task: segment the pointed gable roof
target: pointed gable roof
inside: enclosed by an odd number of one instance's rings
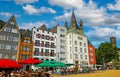
[[[18,26],[15,18],[13,14],[10,18],[3,26],[0,30],[0,32],[3,31],[6,26],[12,21],[13,21],[18,32],[19,32],[19,27]]]
[[[74,14],[74,10],[72,13],[72,15],[70,27],[70,29],[76,29],[77,27],[77,22]]]
[[[44,24],[40,27],[39,28],[40,30],[47,31],[47,28],[45,24]]]

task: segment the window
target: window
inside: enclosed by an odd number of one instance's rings
[[[87,55],[85,55],[85,60],[87,60]]]
[[[70,59],[72,59],[72,54],[70,54]]]
[[[83,38],[82,37],[78,37],[79,40],[83,40]]]
[[[84,43],[84,47],[86,47],[86,43]]]
[[[75,45],[77,45],[77,41],[75,41]]]
[[[17,50],[17,45],[12,45],[11,49],[16,50]]]
[[[50,37],[51,41],[54,41],[54,37],[52,36]]]
[[[91,54],[93,51],[93,49],[91,47],[90,50]]]
[[[14,22],[12,21],[9,23],[12,25],[14,25]]]
[[[64,51],[60,51],[60,54],[65,54],[65,52]]]
[[[61,34],[60,33],[60,37],[65,37],[65,35]]]
[[[78,52],[78,50],[76,46],[75,48],[75,52]]]
[[[41,38],[41,34],[36,34],[37,39],[38,38]]]
[[[16,42],[18,42],[18,37],[13,37],[13,41]]]
[[[44,41],[41,41],[41,47],[44,47]]]
[[[75,59],[78,59],[78,54],[75,54]]]
[[[41,54],[40,52],[41,56],[43,56],[44,52],[43,53],[43,49],[41,49]]]
[[[94,61],[93,57],[92,59],[90,59],[91,62],[95,62]]]
[[[54,50],[51,50],[50,56],[54,56]]]
[[[46,38],[44,37],[46,36],[42,35],[42,39]]]
[[[35,40],[35,46],[40,46],[40,41],[39,40]]]
[[[87,49],[85,48],[84,47],[84,52],[87,53]]]
[[[83,55],[80,55],[81,60],[83,60]]]
[[[18,29],[12,28],[12,31],[10,32],[14,33],[18,33],[17,30]]]
[[[4,44],[0,44],[0,49],[4,49]]]
[[[93,53],[90,53],[90,56],[93,56]]]
[[[50,46],[48,41],[47,43],[46,41],[45,46],[45,47],[49,47]]]
[[[61,49],[65,49],[65,46],[61,45],[60,46]]]
[[[7,27],[4,29],[4,31],[9,32],[11,31],[11,28]]]
[[[6,44],[5,47],[5,49],[11,49],[11,45],[10,44]]]
[[[45,49],[45,56],[49,56],[49,50],[47,49]]]
[[[60,43],[65,43],[65,40],[60,39]]]
[[[30,48],[26,46],[23,46],[22,49],[24,51],[30,51]]]
[[[39,55],[39,48],[35,48],[34,55],[37,56]]]
[[[12,41],[12,36],[7,36],[7,41]]]
[[[0,60],[2,58],[2,54],[0,54]]]
[[[79,42],[79,45],[82,46],[82,42]]]
[[[24,40],[25,43],[30,43],[30,40]]]
[[[51,48],[55,48],[55,44],[53,43],[51,43]]]
[[[80,48],[80,52],[82,53],[82,48]]]
[[[5,40],[6,36],[4,35],[0,35],[0,40]]]
[[[66,59],[64,58],[60,58],[60,61],[64,61]]]
[[[60,29],[60,32],[64,33],[66,31],[64,29]]]
[[[46,40],[50,40],[50,36],[46,35]]]

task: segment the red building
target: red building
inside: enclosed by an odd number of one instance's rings
[[[91,44],[89,40],[88,41],[88,50],[89,62],[92,66],[92,64],[95,65],[96,63],[96,54],[94,46]]]

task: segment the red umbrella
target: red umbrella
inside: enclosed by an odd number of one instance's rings
[[[22,66],[15,61],[10,59],[0,59],[0,68],[21,68]]]
[[[28,58],[30,59],[27,59],[19,61],[20,64],[34,64],[41,63],[41,60],[36,59],[32,58]]]

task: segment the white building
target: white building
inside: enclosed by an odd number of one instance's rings
[[[34,47],[33,49],[34,53],[33,57],[36,58],[43,60],[55,60],[66,63],[67,64],[75,64],[75,67],[82,66],[91,66],[89,65],[94,63],[92,62],[90,64],[90,59],[88,58],[90,58],[89,54],[90,56],[89,50],[90,52],[89,48],[90,48],[88,45],[88,39],[86,35],[84,34],[83,25],[82,21],[80,21],[79,27],[77,24],[76,19],[73,11],[71,20],[70,25],[70,29],[68,26],[67,22],[65,22],[64,26],[61,26],[57,25],[49,31],[47,29],[45,25],[44,25],[37,29],[35,28],[33,28],[32,33],[32,38],[34,42]],[[94,64],[95,64],[95,60],[96,61],[95,59]]]
[[[45,25],[40,26],[42,27],[36,29],[35,26],[32,30],[32,38],[34,42],[33,53],[34,51],[33,57],[36,58],[40,59],[41,60],[55,60],[55,55],[56,57],[55,53],[56,55],[56,37],[57,37],[56,33],[51,33],[53,32],[48,31]]]
[[[56,48],[57,48],[56,56],[56,60],[62,62],[66,63],[66,30],[67,32],[66,27],[62,26],[56,25],[51,31],[55,33],[57,33],[57,44],[56,42],[57,46]]]
[[[66,56],[66,63],[69,64],[75,64],[76,68],[77,67],[81,65],[89,65],[88,49],[88,44],[87,37],[84,33],[82,20],[81,22],[80,20],[80,27],[78,27],[74,13],[73,11],[72,15],[70,27],[67,32],[66,37],[66,43],[67,41],[66,48],[66,53],[67,51]]]

